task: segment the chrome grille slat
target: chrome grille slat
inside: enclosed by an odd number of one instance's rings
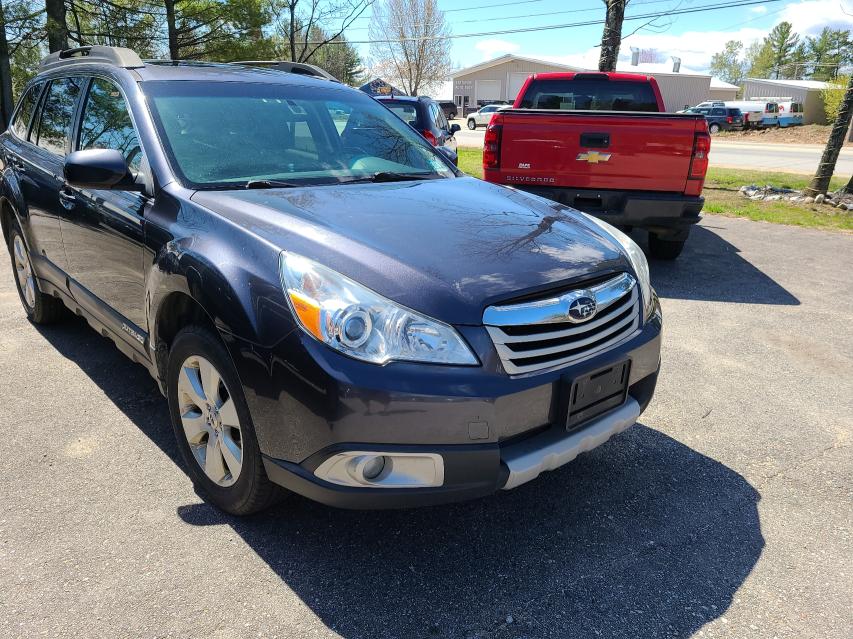
[[[640,328],[641,301],[634,277],[627,274],[621,274],[603,283],[585,289],[579,288],[560,295],[514,305],[488,307],[484,314],[484,323],[506,370],[510,375],[528,373],[569,364],[589,357],[633,336]],[[591,295],[595,298],[598,312],[589,323],[567,316],[568,305],[580,295]],[[561,343],[534,348],[536,342],[547,342],[561,339]],[[575,324],[555,331],[554,324]],[[513,350],[513,345],[520,349],[526,346],[530,350]]]
[[[543,341],[553,339],[558,339],[591,331],[608,322],[625,310],[637,300],[637,290],[635,286],[631,291],[631,295],[624,305],[620,303],[607,308],[601,317],[597,316],[591,322],[556,331],[518,335],[509,335],[499,327],[486,326],[495,344],[514,343],[533,341]]]
[[[634,321],[634,316],[630,315],[613,326],[599,333],[595,333],[590,336],[580,340],[537,349],[514,351],[505,344],[496,344],[497,349],[502,358],[504,357],[513,359],[524,358],[530,358],[559,353],[569,350],[574,350],[599,341],[608,336],[619,331]]]

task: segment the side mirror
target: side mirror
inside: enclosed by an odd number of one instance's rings
[[[459,124],[455,123],[450,125],[450,130],[451,136],[457,132],[461,131],[461,127]]]
[[[454,164],[454,166],[458,166],[458,157],[457,153],[450,148],[445,146],[437,146],[436,149],[438,151]]]
[[[69,185],[81,188],[138,191],[143,190],[143,185],[137,184],[129,170],[123,155],[119,151],[112,149],[90,149],[73,152],[66,157],[64,163],[64,178]]]

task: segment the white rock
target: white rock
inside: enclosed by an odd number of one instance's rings
[[[804,204],[805,203],[813,203],[815,200],[816,199],[810,196],[808,196],[803,199]]]
[[[823,203],[827,197],[823,194],[819,194],[814,198],[814,202],[818,204]]]

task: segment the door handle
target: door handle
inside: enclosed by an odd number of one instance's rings
[[[67,209],[72,209],[76,205],[77,199],[75,193],[67,187],[62,187],[59,192],[59,196],[60,202],[63,207]]]
[[[608,148],[610,143],[610,135],[607,133],[582,133],[580,137],[580,146],[588,148]]]

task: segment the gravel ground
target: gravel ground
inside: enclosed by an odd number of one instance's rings
[[[0,267],[0,449],[4,464],[0,492],[0,636],[5,637],[414,637],[679,637],[796,638],[853,636],[852,460],[850,442],[853,415],[853,237],[710,216],[695,231],[682,258],[675,264],[653,264],[653,279],[662,298],[666,325],[662,372],[656,398],[637,426],[573,463],[512,492],[464,504],[410,511],[340,512],[293,497],[267,514],[243,520],[225,516],[200,501],[177,460],[165,402],[146,373],[78,320],[41,330],[24,321],[6,259]]]

